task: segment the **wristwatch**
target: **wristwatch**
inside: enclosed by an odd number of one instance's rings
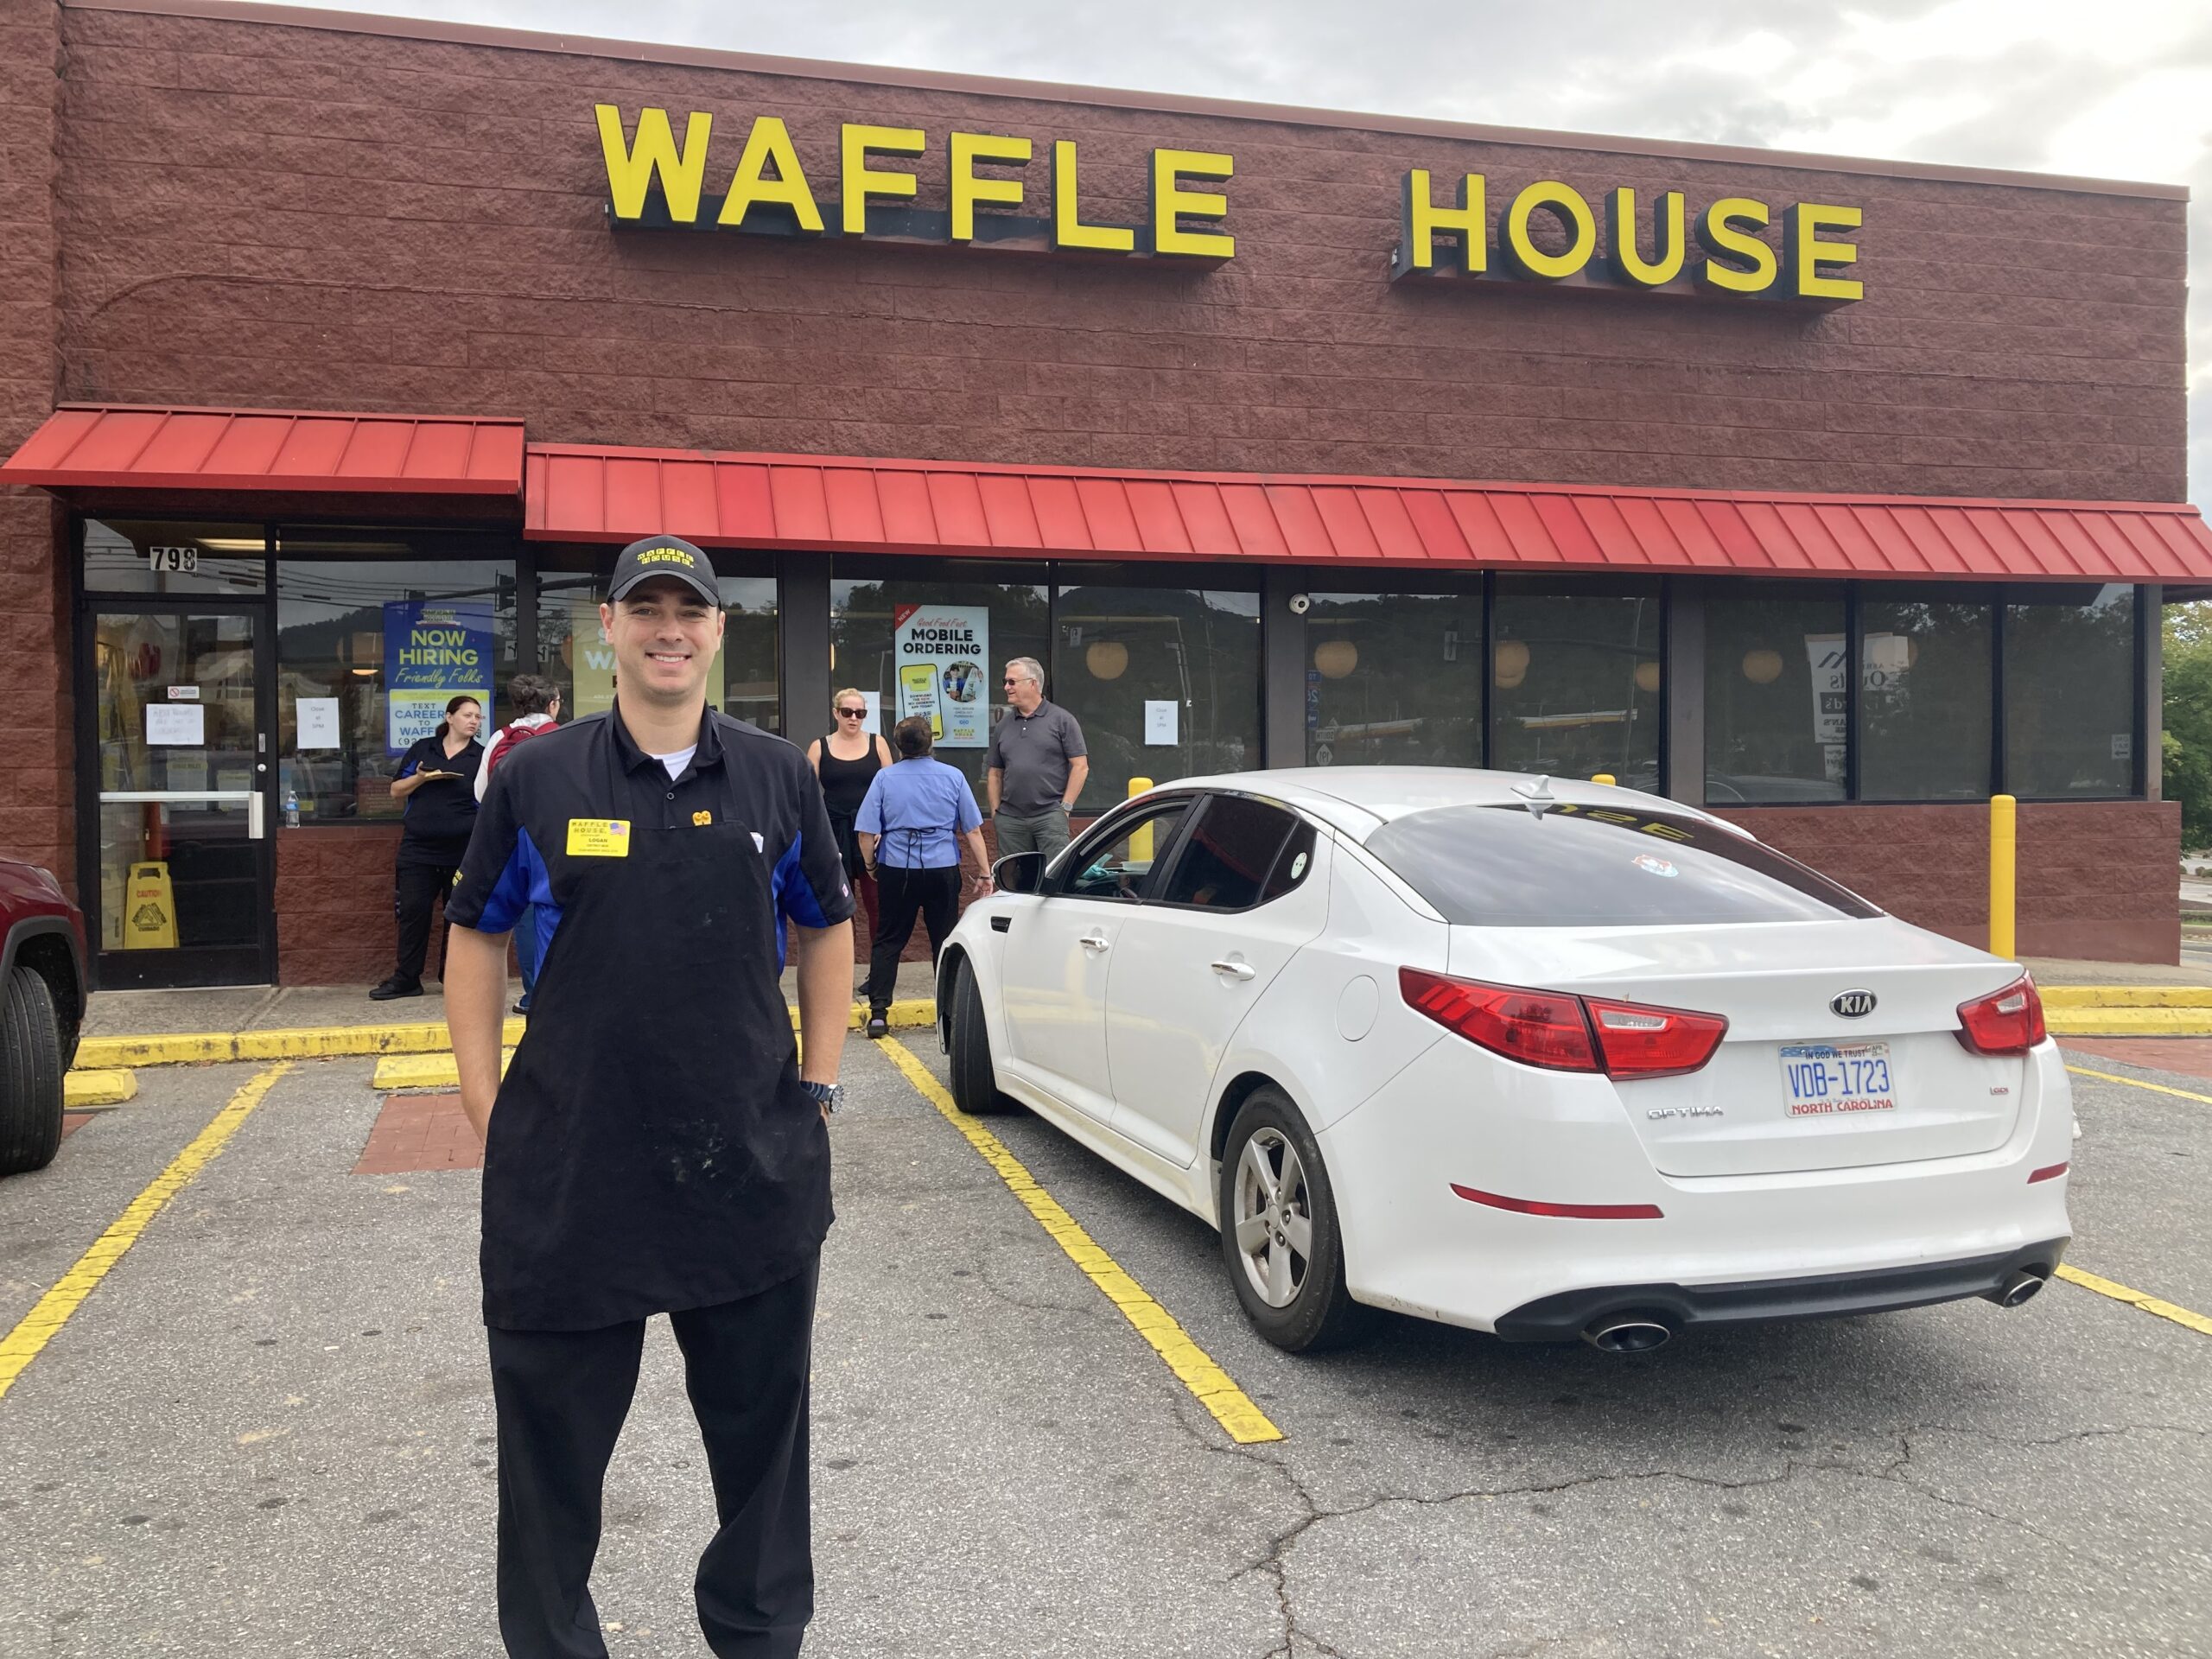
[[[840,1109],[844,1101],[845,1090],[842,1084],[826,1084],[802,1079],[800,1086],[816,1103],[825,1110],[833,1113]]]

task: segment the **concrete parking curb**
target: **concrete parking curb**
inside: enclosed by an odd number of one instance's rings
[[[64,1110],[77,1111],[107,1109],[132,1099],[137,1091],[135,1072],[128,1070],[105,1069],[73,1071],[65,1075]]]
[[[2050,1032],[2056,1036],[2212,1036],[2212,987],[2094,985],[2039,987]]]
[[[2047,1011],[2052,1008],[2075,1009],[2128,1007],[2193,1008],[2212,1013],[2212,987],[2124,985],[2075,986],[2056,985],[2037,988]]]
[[[451,1054],[450,1034],[443,1021],[296,1028],[232,1033],[192,1033],[84,1038],[73,1076],[115,1068],[302,1058]],[[890,1005],[887,1020],[893,1029],[925,1028],[935,1025],[936,1006],[931,999],[903,999]],[[520,1040],[526,1022],[512,1018],[505,1023],[503,1041],[510,1046]],[[867,1013],[864,1005],[855,1003],[850,1013],[848,1029],[861,1030]]]
[[[253,1031],[86,1038],[80,1044],[76,1062],[79,1069],[345,1057],[450,1052],[450,1035],[442,1021],[402,1025],[385,1024]],[[505,1041],[519,1041],[524,1022],[512,1019],[506,1022]]]
[[[371,1087],[378,1091],[426,1090],[451,1090],[459,1087],[457,1065],[450,1052],[391,1054],[378,1062],[371,1079]],[[934,1002],[917,999],[894,1003],[888,1011],[889,1024],[896,1029],[930,1028],[935,1024]],[[852,1012],[849,1030],[861,1029],[866,1009],[856,1003]],[[504,1051],[502,1068],[514,1052],[511,1046]],[[798,1015],[795,1007],[790,1012],[795,1026]]]
[[[380,1060],[374,1070],[370,1086],[377,1091],[429,1090],[448,1091],[459,1089],[458,1066],[454,1055],[442,1053],[391,1056]],[[514,1050],[503,1048],[501,1068],[503,1077]]]
[[[2212,1009],[2151,1007],[2047,1008],[2046,1026],[2053,1036],[2212,1036]]]

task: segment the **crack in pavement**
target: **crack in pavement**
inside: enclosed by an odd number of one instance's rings
[[[2171,1424],[2135,1424],[2085,1428],[2043,1438],[2009,1437],[1987,1430],[1948,1424],[1913,1425],[1893,1433],[1898,1454],[1877,1470],[1833,1459],[1786,1459],[1779,1471],[1764,1476],[1730,1478],[1662,1468],[1573,1476],[1556,1480],[1470,1489],[1439,1495],[1383,1493],[1333,1510],[1323,1508],[1283,1455],[1269,1455],[1266,1448],[1223,1445],[1185,1420],[1179,1406],[1175,1416],[1193,1444],[1218,1455],[1236,1456],[1264,1466],[1281,1477],[1304,1512],[1294,1524],[1274,1535],[1265,1553],[1230,1573],[1226,1583],[1261,1573],[1273,1585],[1282,1621],[1281,1637],[1260,1659],[1296,1659],[1300,1642],[1320,1653],[1344,1659],[1340,1651],[1300,1627],[1288,1582],[1290,1553],[1302,1537],[1323,1523],[1358,1516],[1393,1504],[1442,1507],[1478,1500],[1544,1496],[1608,1484],[1668,1480],[1720,1491],[1737,1491],[1781,1486],[1804,1474],[1827,1473],[1890,1484],[1939,1505],[1959,1509],[2026,1534],[2054,1548],[2096,1560],[2083,1546],[2052,1537],[2025,1520],[1937,1491],[1904,1475],[1912,1466],[1914,1438],[1954,1433],[2024,1450],[2140,1433],[2174,1433],[2198,1439],[2212,1438],[2212,1429]],[[1513,1647],[1492,1659],[1509,1659],[1534,1650]]]

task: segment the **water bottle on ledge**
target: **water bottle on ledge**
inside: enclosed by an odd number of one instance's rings
[[[283,792],[283,820],[286,828],[299,828],[301,822],[296,788],[288,786]]]

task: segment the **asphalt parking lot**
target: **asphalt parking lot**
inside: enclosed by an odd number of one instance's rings
[[[853,1102],[836,1123],[838,1221],[826,1256],[816,1358],[815,1496],[820,1612],[807,1650],[829,1656],[1535,1656],[2212,1654],[2212,1336],[2069,1283],[2011,1314],[1982,1303],[1687,1339],[1649,1357],[1525,1346],[1393,1319],[1358,1352],[1294,1359],[1248,1333],[1208,1230],[1023,1115],[988,1121],[1006,1149],[1242,1389],[1284,1438],[1238,1446],[887,1052],[856,1040],[847,1049]],[[492,1656],[492,1418],[474,1281],[476,1174],[464,1168],[355,1173],[383,1105],[365,1059],[295,1063],[0,1397],[0,1656]],[[2212,1103],[2079,1076],[2073,1264],[2201,1313],[2212,1313]],[[50,1171],[0,1184],[0,1332],[15,1325],[264,1067],[149,1069],[137,1101],[81,1125]],[[711,1511],[671,1346],[659,1326],[612,1478],[596,1594],[618,1656],[702,1654],[690,1617],[689,1576]],[[2098,1058],[2083,1065],[2207,1096],[2212,1084]],[[924,1031],[906,1046],[938,1077],[944,1065]]]

